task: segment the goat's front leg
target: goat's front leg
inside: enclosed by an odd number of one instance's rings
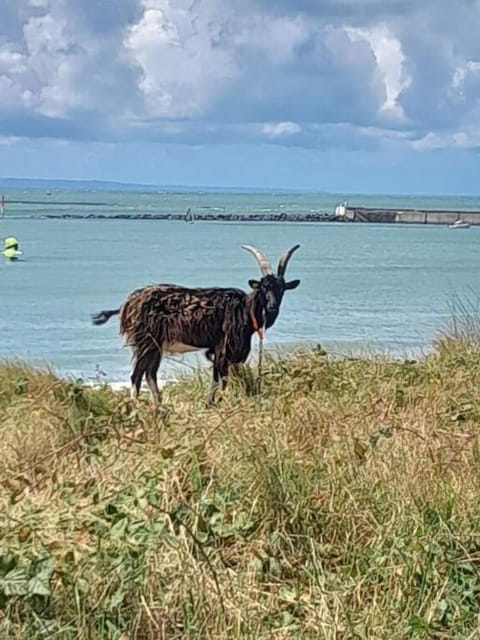
[[[213,377],[212,382],[207,400],[207,406],[210,407],[214,402],[217,391],[222,392],[225,388],[227,384],[228,370],[228,363],[223,361],[218,362],[216,357],[215,359],[213,369]]]

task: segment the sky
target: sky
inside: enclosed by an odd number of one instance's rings
[[[480,0],[207,0],[0,0],[0,177],[16,177],[113,180],[140,183],[309,189],[337,192],[479,194],[480,164]]]

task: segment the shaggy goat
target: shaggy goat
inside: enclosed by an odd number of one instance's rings
[[[248,294],[241,290],[233,288],[190,288],[167,284],[152,285],[133,291],[120,308],[101,312],[92,317],[94,325],[102,325],[114,315],[120,314],[120,331],[133,351],[132,398],[137,399],[144,374],[154,402],[158,404],[160,397],[157,381],[157,373],[163,353],[181,353],[204,349],[208,358],[213,361],[213,379],[207,402],[209,406],[213,402],[216,391],[225,387],[230,365],[244,363],[250,352],[252,335],[273,325],[277,317],[284,292],[297,287],[301,281],[297,280],[286,282],[284,278],[288,262],[300,245],[291,247],[279,261],[277,275],[274,275],[270,263],[262,252],[250,245],[243,245],[257,260],[261,271],[262,279],[249,281],[252,292]]]

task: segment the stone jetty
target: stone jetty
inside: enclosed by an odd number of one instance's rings
[[[480,225],[480,211],[436,210],[404,209],[387,209],[347,206],[343,208],[341,216],[335,216],[335,220],[342,220],[346,222],[369,223],[423,224],[449,225],[459,220],[469,223],[471,225]]]
[[[319,223],[324,222],[363,223],[414,224],[423,224],[450,225],[457,221],[461,220],[472,225],[480,225],[480,211],[436,210],[404,209],[390,209],[359,207],[348,205],[341,205],[332,213],[324,212],[240,213],[212,212],[202,212],[186,215],[182,213],[169,214],[165,213],[123,213],[119,214],[83,213],[34,214],[26,217],[33,219],[49,219],[82,220],[98,219],[107,220],[172,220],[188,222],[246,222],[250,223],[261,222]]]
[[[153,214],[149,213],[129,214],[99,214],[95,213],[75,214],[49,214],[38,216],[31,216],[32,218],[77,220],[101,219],[110,220],[174,220],[191,222],[196,221],[221,222],[290,222],[295,223],[316,222],[371,223],[406,224],[424,224],[449,225],[460,219],[472,225],[480,225],[480,211],[419,210],[415,209],[383,209],[347,206],[343,209],[342,214],[313,212],[299,213],[257,213],[253,214],[203,213],[195,214],[194,219],[185,220],[185,214]]]
[[[185,214],[113,214],[109,215],[105,214],[92,214],[45,214],[38,216],[30,216],[31,218],[77,220],[101,219],[110,220],[174,220],[192,222],[202,221],[221,222],[317,222],[334,221],[338,219],[334,214],[322,213],[293,213],[243,214],[213,213],[203,213],[195,214],[193,219],[185,220]]]

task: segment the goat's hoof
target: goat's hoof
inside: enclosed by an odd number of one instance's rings
[[[215,405],[223,401],[223,397],[220,395],[216,397],[211,399],[208,399],[205,405],[206,408],[210,409]]]

